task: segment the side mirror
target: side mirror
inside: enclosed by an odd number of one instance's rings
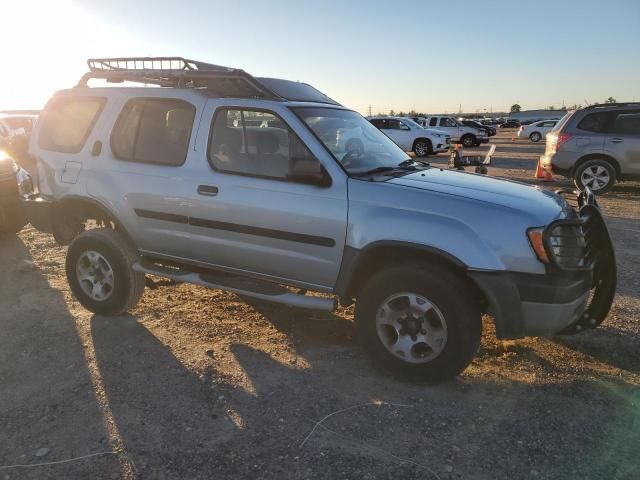
[[[306,184],[313,185],[320,187],[329,187],[331,184],[331,178],[328,173],[319,161],[315,160],[300,160],[292,159],[287,178],[293,181]]]

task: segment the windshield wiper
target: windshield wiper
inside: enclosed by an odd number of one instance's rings
[[[398,164],[398,167],[402,167],[411,166],[415,163],[427,166],[430,166],[430,163],[426,162],[427,161],[418,160],[411,158],[408,159]]]

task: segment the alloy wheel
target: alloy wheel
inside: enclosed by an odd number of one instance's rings
[[[78,282],[84,293],[93,300],[98,301],[104,301],[108,299],[113,292],[114,286],[114,273],[111,266],[104,256],[95,251],[87,251],[78,257],[76,264],[76,273]]]
[[[593,165],[586,168],[581,175],[581,183],[592,190],[595,191],[601,190],[607,186],[611,180],[609,172],[606,168],[600,165]]]

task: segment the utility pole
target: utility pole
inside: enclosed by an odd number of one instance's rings
[[[371,117],[372,115],[372,107],[370,104],[368,107],[368,116]]]

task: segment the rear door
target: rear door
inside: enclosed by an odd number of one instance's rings
[[[103,153],[95,159],[95,168],[90,169],[87,184],[88,193],[98,201],[112,210],[143,251],[153,255],[186,258],[191,257],[191,246],[187,236],[190,178],[196,175],[185,165],[187,157],[193,154],[192,146],[195,135],[194,125],[198,120],[204,100],[191,93],[182,98],[178,96],[171,98],[150,96],[126,98],[119,98],[118,108],[113,111],[111,122],[114,127],[103,136]]]
[[[636,110],[627,110],[616,112],[611,122],[605,142],[605,152],[617,159],[623,174],[629,174],[636,175],[640,174],[640,109]]]
[[[464,127],[461,127],[452,119],[448,117],[440,117],[437,128],[446,132],[451,135],[453,141],[457,141],[461,138],[461,134],[460,130]]]
[[[274,106],[274,110],[253,108],[250,101],[229,102],[219,99],[208,101],[198,138],[198,154],[191,165],[200,172],[197,179],[191,179],[189,216],[193,258],[199,262],[262,277],[329,290],[337,278],[345,242],[348,210],[346,177],[327,152],[287,108]],[[318,171],[325,166],[332,178],[331,185],[321,187],[290,180],[291,165],[300,161],[317,165]]]

